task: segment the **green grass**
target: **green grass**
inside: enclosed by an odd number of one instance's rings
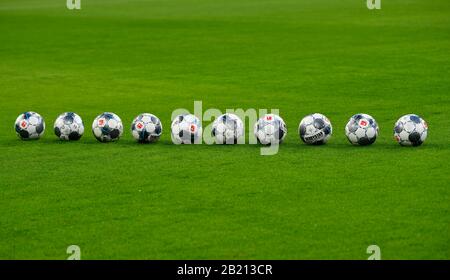
[[[0,0],[0,259],[65,259],[67,245],[78,244],[84,259],[367,259],[366,248],[373,243],[381,246],[382,259],[450,259],[450,186],[449,182],[450,136],[450,2],[445,0],[421,1],[383,0],[381,10],[369,11],[364,1],[234,0],[176,0],[168,1],[82,0],[82,11],[68,11],[64,1],[44,0],[37,1]],[[177,146],[170,142],[170,118],[172,110],[182,107],[193,110],[194,100],[203,100],[203,108],[278,108],[290,131],[277,156],[260,156],[258,145],[218,146],[199,145]],[[431,125],[427,142],[419,148],[402,148],[392,140],[393,123],[405,113],[418,113]],[[296,130],[301,117],[312,112],[323,112],[334,124],[334,135],[327,146],[311,147],[300,143]],[[359,112],[370,113],[380,124],[380,139],[371,147],[352,147],[342,131],[350,115]],[[152,112],[161,118],[165,129],[160,142],[153,145],[139,145],[133,141],[129,129],[131,120],[140,112]],[[89,128],[93,118],[103,111],[112,111],[121,116],[126,126],[123,138],[117,143],[101,144],[94,139]],[[87,133],[79,142],[63,143],[57,140],[51,129],[54,119],[63,111],[75,111],[84,118]],[[47,132],[40,141],[18,141],[13,128],[15,117],[26,109],[38,112],[47,120]]]

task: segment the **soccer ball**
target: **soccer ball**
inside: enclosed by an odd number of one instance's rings
[[[178,144],[189,144],[198,143],[201,141],[202,133],[202,126],[200,121],[195,115],[189,114],[183,114],[176,117],[173,121],[171,125],[171,134],[173,143]]]
[[[152,143],[157,141],[160,137],[162,133],[162,125],[159,119],[155,115],[147,113],[143,113],[136,117],[133,121],[131,125],[131,131],[133,136],[138,142],[145,143]]]
[[[378,125],[374,118],[369,115],[365,114],[356,114],[351,117],[345,128],[345,133],[349,141],[354,145],[363,145],[361,146],[368,145],[374,143],[378,135]]]
[[[60,115],[56,120],[54,124],[54,131],[57,137],[63,140],[79,140],[84,133],[84,126],[81,117],[75,113],[71,112],[67,112]]]
[[[318,113],[314,113],[303,118],[299,125],[299,134],[302,141],[308,144],[312,144],[317,145],[324,144],[328,141],[332,134],[332,127],[331,123],[327,117],[322,114]]]
[[[97,140],[101,142],[110,142],[118,140],[122,136],[123,132],[123,125],[121,119],[115,113],[105,112],[96,117],[92,125],[92,129],[93,133]]]
[[[37,113],[29,111],[31,112],[26,112],[18,116],[15,122],[15,130],[19,138],[23,140],[34,139],[38,139],[44,134],[45,128],[45,123],[43,118]]]
[[[394,137],[399,144],[405,146],[420,146],[424,142],[427,137],[428,125],[426,121],[417,115],[413,114],[409,114],[401,117],[396,123],[394,129]]]
[[[277,115],[273,114],[266,114],[257,121],[254,126],[254,133],[257,139],[260,143],[264,145],[273,144],[278,144],[282,142],[286,136],[287,132],[287,128],[285,123],[282,118]]]
[[[239,139],[244,135],[244,126],[242,120],[238,116],[234,114],[227,113],[220,116],[213,122],[212,129],[212,135],[215,139],[217,144],[237,144]]]

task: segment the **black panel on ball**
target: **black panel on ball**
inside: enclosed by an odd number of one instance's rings
[[[56,136],[59,137],[61,136],[61,132],[59,128],[57,127],[55,127],[54,130]]]
[[[283,138],[284,134],[284,130],[283,132],[282,128],[279,128],[278,133],[278,138],[279,140]]]
[[[117,139],[119,137],[120,133],[121,132],[117,129],[113,129],[109,134],[112,139]]]
[[[69,140],[79,140],[81,138],[81,134],[80,134],[77,132],[71,132],[69,135]]]
[[[159,124],[155,126],[155,132],[156,134],[160,134],[162,130],[161,128],[161,124],[160,126]]]
[[[39,134],[41,134],[43,132],[44,128],[44,125],[42,120],[36,128],[36,132]]]
[[[418,132],[415,132],[411,133],[408,137],[409,141],[414,144],[415,143],[419,142],[420,140],[420,134]]]
[[[358,140],[358,144],[363,146],[372,144],[375,140],[376,139],[375,137],[370,139],[367,137],[363,137]]]
[[[28,139],[29,138],[29,134],[28,131],[25,130],[21,130],[19,133],[20,137],[24,139]]]

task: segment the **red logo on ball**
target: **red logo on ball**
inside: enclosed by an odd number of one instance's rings
[[[368,122],[365,120],[361,120],[359,124],[361,124],[359,125],[364,127],[368,125]]]
[[[194,132],[196,129],[196,127],[193,123],[190,127],[191,132]]]

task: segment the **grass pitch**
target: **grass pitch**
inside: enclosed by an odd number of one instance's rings
[[[162,1],[84,0],[80,11],[67,11],[64,0],[1,0],[0,9],[0,259],[65,259],[67,245],[80,245],[82,259],[367,259],[366,248],[373,243],[381,247],[382,259],[450,259],[449,168],[450,110],[450,2],[445,0],[421,1],[382,0],[382,10],[367,10],[365,1],[229,0],[180,0]],[[193,100],[202,100],[204,108],[278,108],[288,127],[288,136],[276,156],[261,156],[257,145],[219,146],[176,146],[170,142],[170,115],[175,108],[193,109]],[[418,113],[430,124],[429,137],[422,147],[402,148],[392,140],[393,123],[405,113]],[[296,128],[303,115],[320,111],[331,119],[335,133],[327,146],[313,147],[300,143]],[[344,136],[344,126],[351,115],[360,112],[371,114],[380,124],[380,136],[371,147],[352,147]],[[90,130],[91,121],[102,111],[111,111],[120,115],[126,127],[123,138],[117,143],[101,144],[94,139]],[[143,112],[153,113],[161,118],[164,128],[160,142],[153,145],[140,145],[134,142],[129,131],[131,119]],[[18,114],[28,109],[38,112],[46,119],[47,131],[40,141],[23,142],[14,135],[13,123]],[[75,111],[84,118],[86,134],[79,142],[65,143],[57,140],[52,131],[54,119],[63,111]]]

